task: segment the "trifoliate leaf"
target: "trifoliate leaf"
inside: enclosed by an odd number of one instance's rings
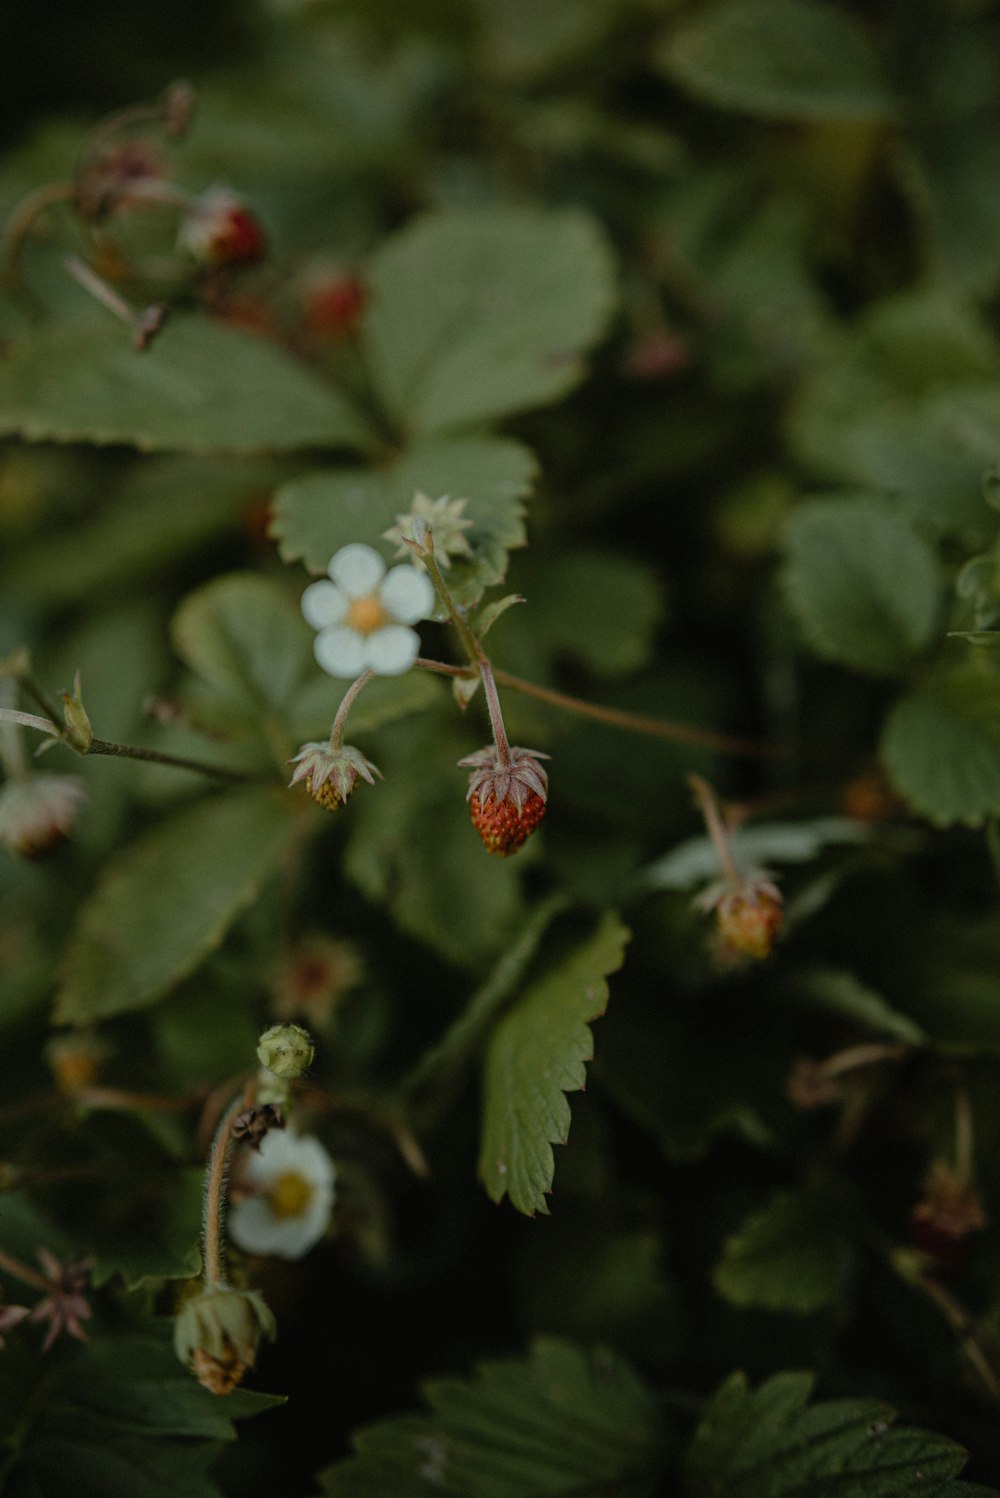
[[[719,1389],[696,1431],[684,1465],[683,1498],[832,1498],[997,1498],[994,1490],[954,1480],[967,1461],[965,1451],[949,1439],[919,1430],[892,1427],[896,1412],[874,1401],[852,1400],[827,1401],[807,1407],[814,1380],[809,1373],[779,1373],[751,1392],[744,1375],[736,1372]]]
[[[127,443],[146,451],[259,453],[319,447],[365,449],[371,441],[363,422],[336,387],[321,380],[276,345],[242,331],[189,314],[175,314],[146,352],[133,350],[127,329],[110,317],[76,323],[47,325],[16,343],[0,363],[0,433],[19,435],[32,441]]]
[[[750,1215],[725,1244],[713,1274],[714,1287],[731,1304],[804,1314],[815,1312],[834,1302],[842,1292],[853,1260],[853,1247],[845,1226],[847,1210],[842,1193],[825,1180],[802,1190],[776,1193],[763,1209]]]
[[[294,825],[295,799],[281,791],[256,788],[235,790],[200,800],[153,829],[111,863],[80,911],[66,957],[54,1015],[58,1023],[79,1023],[147,1007],[194,969],[222,940],[233,920],[253,899],[288,845]]]
[[[466,501],[462,515],[474,523],[464,534],[471,549],[471,558],[455,557],[446,571],[447,583],[463,606],[476,603],[484,589],[504,579],[510,549],[524,545],[523,500],[531,493],[536,473],[536,461],[528,448],[508,438],[472,437],[461,439],[431,439],[416,443],[385,469],[318,470],[285,484],[276,497],[271,528],[284,561],[302,560],[313,572],[323,573],[333,554],[343,546],[360,540],[388,552],[383,533],[408,513],[418,490],[432,499],[445,496]]]
[[[363,327],[363,339],[375,386],[391,416],[407,431],[426,434],[464,428],[552,401],[576,386],[583,374],[582,356],[599,338],[607,325],[615,301],[613,261],[597,223],[579,211],[539,212],[481,209],[437,213],[409,226],[379,249],[368,269],[373,305]]]
[[[393,1417],[366,1428],[354,1436],[357,1454],[325,1472],[324,1498],[416,1498],[437,1493],[449,1498],[557,1498],[599,1491],[621,1498],[646,1498],[652,1494],[665,1425],[648,1391],[626,1363],[605,1350],[588,1354],[567,1342],[548,1337],[534,1343],[529,1360],[481,1364],[475,1380],[439,1379],[424,1386],[431,1413]]]
[[[893,785],[916,811],[941,825],[960,821],[977,826],[986,817],[1000,815],[1000,676],[980,669],[973,663],[903,697],[891,711],[883,729],[880,753]]]
[[[784,578],[786,594],[806,640],[822,656],[874,674],[894,674],[932,641],[941,618],[942,580],[939,565],[928,544],[884,502],[868,497],[838,497],[811,501],[794,512],[785,529],[787,561]]]
[[[890,117],[894,111],[893,99],[881,78],[866,31],[851,15],[833,5],[811,0],[719,0],[699,8],[670,35],[660,52],[660,59],[669,76],[696,96],[719,107],[777,120],[866,120]]]
[[[571,1111],[565,1093],[585,1086],[585,1064],[593,1057],[593,1043],[588,1024],[604,1012],[608,997],[607,975],[620,968],[629,934],[615,914],[607,914],[592,937],[554,970],[532,985],[494,1030],[487,1052],[484,1076],[484,1118],[479,1170],[489,1195],[498,1203],[507,1193],[516,1209],[528,1215],[548,1210],[545,1198],[554,1176],[553,1144],[567,1141]]]
[[[208,1471],[219,1455],[220,1443],[235,1440],[234,1422],[280,1403],[266,1395],[238,1391],[223,1400],[209,1393],[179,1364],[172,1347],[169,1323],[152,1323],[144,1332],[102,1337],[98,1320],[91,1342],[39,1360],[23,1333],[9,1340],[0,1360],[0,1438],[5,1450],[3,1498],[64,1498],[69,1491],[81,1498],[218,1498],[221,1493]]]

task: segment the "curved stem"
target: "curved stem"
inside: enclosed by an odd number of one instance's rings
[[[203,1210],[203,1277],[206,1285],[226,1285],[222,1239],[229,1159],[233,1143],[232,1130],[235,1119],[247,1104],[249,1089],[245,1089],[232,1102],[220,1120],[213,1138],[206,1176]]]
[[[369,668],[358,677],[347,691],[339,707],[331,730],[330,741],[330,752],[337,753],[342,747],[344,730],[348,713],[355,700],[365,685],[372,679],[375,674],[374,670]]]
[[[725,877],[736,890],[740,889],[744,882],[732,856],[728,835],[721,819],[715,795],[708,783],[700,776],[693,774],[686,777],[704,818],[707,830],[718,855]]]
[[[27,1284],[44,1291],[50,1291],[52,1287],[50,1281],[38,1272],[23,1264],[18,1260],[0,1249],[0,1269]]]
[[[731,753],[768,757],[789,753],[785,746],[772,744],[595,704],[559,691],[534,684],[494,666],[494,675],[497,682],[513,690],[561,709],[633,732]],[[447,676],[469,678],[469,668],[418,657],[414,665],[433,673]]]
[[[74,183],[55,183],[41,187],[24,198],[8,220],[3,236],[3,277],[5,284],[12,288],[21,282],[20,255],[22,243],[36,218],[49,207],[61,202],[74,201],[77,195],[77,189]]]
[[[212,777],[230,781],[246,782],[255,778],[247,772],[228,768],[139,746],[130,746],[94,737],[86,754],[121,757],[186,769]],[[52,720],[5,707],[0,707],[0,724],[10,723],[32,728],[63,739],[64,735],[62,726]]]

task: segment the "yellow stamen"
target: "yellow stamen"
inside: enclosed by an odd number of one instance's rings
[[[274,1216],[280,1220],[303,1215],[309,1206],[314,1190],[313,1185],[297,1172],[291,1171],[280,1174],[274,1182],[268,1194],[269,1205]]]
[[[389,622],[389,616],[377,596],[370,594],[353,600],[347,612],[346,621],[349,627],[362,634],[368,635],[385,626]]]

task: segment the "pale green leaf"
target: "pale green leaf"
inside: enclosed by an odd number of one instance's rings
[[[847,818],[827,817],[784,823],[760,823],[735,828],[730,835],[730,849],[737,867],[748,874],[755,868],[775,864],[809,862],[819,857],[828,846],[855,845],[866,842],[871,835],[866,827]],[[684,890],[717,878],[720,872],[718,851],[708,836],[700,836],[685,841],[641,871],[637,878],[638,887],[647,890]]]
[[[438,1493],[449,1498],[545,1498],[613,1491],[617,1498],[645,1498],[653,1492],[658,1452],[664,1437],[664,1424],[647,1389],[625,1362],[606,1351],[586,1353],[567,1342],[548,1337],[535,1342],[529,1360],[484,1363],[473,1380],[441,1379],[426,1384],[425,1393],[432,1413],[391,1417],[355,1435],[357,1454],[327,1471],[323,1478],[325,1498],[412,1498]]]
[[[150,348],[141,353],[132,349],[128,330],[111,317],[71,324],[48,324],[14,344],[0,364],[0,433],[16,434],[33,441],[124,443],[146,450],[248,453],[289,451],[310,447],[364,449],[371,443],[366,427],[342,394],[273,343],[205,317],[179,313],[171,317]]]
[[[931,549],[900,515],[878,499],[861,496],[816,499],[797,509],[786,525],[784,538],[787,557],[784,580],[787,599],[806,640],[819,655],[876,674],[892,674],[902,669],[913,656],[930,645],[941,620],[942,582],[940,567]]]
[[[589,1023],[604,1013],[608,997],[607,975],[620,968],[629,933],[614,913],[607,913],[592,936],[556,968],[533,984],[494,1030],[487,1051],[484,1075],[484,1118],[479,1170],[490,1197],[498,1203],[506,1193],[515,1207],[525,1214],[548,1210],[545,1198],[551,1187],[555,1168],[551,1144],[565,1142],[570,1131],[570,1109],[565,1093],[585,1086],[586,1064],[594,1056]]]
[[[659,52],[660,61],[671,78],[699,98],[718,107],[776,120],[872,120],[892,117],[894,102],[881,76],[866,31],[854,17],[834,5],[812,0],[718,0],[701,6],[671,34]]]
[[[967,668],[956,670],[903,697],[891,711],[883,729],[880,753],[893,785],[916,811],[941,825],[960,821],[976,826],[986,817],[1000,815],[1000,677],[971,663]]]
[[[843,1290],[855,1254],[844,1227],[845,1207],[842,1195],[824,1181],[801,1190],[776,1193],[763,1209],[750,1215],[727,1241],[712,1276],[716,1291],[731,1303],[805,1315],[819,1310],[835,1302]]]
[[[81,1023],[149,1006],[196,967],[220,942],[237,915],[250,904],[288,845],[294,822],[294,799],[283,792],[256,788],[231,791],[201,800],[161,823],[111,863],[79,914],[67,953],[54,1016],[59,1023]]]
[[[479,209],[437,213],[408,226],[379,250],[368,268],[374,298],[362,334],[375,385],[390,414],[407,430],[424,434],[467,427],[555,400],[578,383],[583,373],[582,355],[600,338],[608,323],[615,301],[613,262],[598,224],[581,212]]]
[[[454,558],[446,573],[449,586],[464,605],[475,604],[484,589],[504,579],[509,549],[524,545],[523,502],[532,490],[536,472],[536,461],[528,449],[511,439],[472,437],[425,440],[406,450],[385,469],[318,470],[283,485],[276,498],[271,529],[285,561],[303,560],[313,572],[324,572],[332,555],[343,546],[360,540],[387,551],[382,535],[409,511],[417,490],[432,498],[466,499],[464,514],[474,525],[464,533],[473,553],[470,559]]]
[[[752,1392],[743,1374],[733,1374],[715,1395],[695,1434],[685,1462],[682,1492],[685,1498],[843,1498],[997,1498],[993,1490],[954,1480],[965,1464],[966,1452],[952,1441],[924,1431],[893,1427],[894,1410],[870,1400],[836,1400],[808,1406],[814,1378],[808,1373],[778,1373]]]
[[[844,970],[816,967],[794,974],[791,983],[796,1002],[814,1006],[892,1037],[907,1045],[920,1046],[926,1043],[926,1033],[909,1016],[892,1007],[881,995],[861,982],[853,973]]]

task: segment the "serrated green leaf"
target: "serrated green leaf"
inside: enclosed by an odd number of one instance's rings
[[[896,1412],[876,1402],[856,1400],[827,1401],[807,1407],[814,1379],[807,1373],[779,1373],[751,1392],[744,1375],[737,1372],[720,1388],[702,1419],[691,1444],[684,1467],[683,1498],[804,1498],[820,1494],[825,1498],[948,1498],[996,1498],[992,1490],[954,1480],[966,1462],[965,1450],[948,1439],[919,1430],[891,1427]]]
[[[371,751],[386,779],[376,789],[362,787],[351,803],[350,834],[345,859],[346,875],[371,899],[388,905],[401,928],[434,948],[454,963],[473,965],[492,956],[521,911],[519,859],[501,860],[487,854],[470,822],[465,796],[467,781],[454,764],[468,748],[434,720],[399,724]]]
[[[824,1181],[798,1191],[777,1192],[761,1210],[750,1215],[726,1242],[712,1277],[717,1292],[734,1305],[759,1307],[803,1315],[813,1313],[835,1302],[842,1292],[853,1260],[853,1247],[844,1225],[846,1212],[843,1194]]]
[[[147,1331],[102,1337],[99,1321],[92,1341],[64,1355],[52,1354],[44,1362],[30,1355],[27,1337],[9,1343],[0,1362],[0,1429],[6,1425],[5,1498],[63,1498],[66,1493],[91,1498],[221,1498],[208,1470],[219,1454],[219,1443],[235,1439],[233,1423],[281,1402],[267,1396],[237,1391],[224,1401],[210,1394],[176,1361],[168,1322],[151,1323]]]
[[[664,1437],[664,1423],[646,1389],[627,1364],[607,1351],[588,1354],[566,1342],[546,1337],[534,1343],[529,1360],[481,1364],[474,1382],[455,1378],[432,1381],[424,1387],[431,1414],[394,1417],[364,1429],[354,1437],[358,1454],[328,1470],[323,1477],[325,1498],[415,1498],[436,1492],[454,1498],[557,1498],[590,1491],[613,1492],[620,1498],[646,1498],[653,1490],[658,1451]]]
[[[882,80],[866,31],[851,15],[833,5],[810,0],[719,0],[705,5],[673,32],[659,52],[660,61],[670,77],[690,92],[716,106],[777,120],[872,120],[888,118],[895,112],[892,97]]]
[[[427,434],[467,427],[555,400],[579,382],[583,372],[582,356],[605,330],[615,302],[613,261],[597,223],[581,212],[481,209],[437,213],[409,226],[378,250],[368,269],[374,299],[363,329],[363,341],[375,385],[390,414],[408,431]]]
[[[131,347],[127,330],[110,317],[80,323],[47,325],[16,343],[0,363],[0,433],[16,434],[32,441],[127,443],[146,451],[172,450],[196,453],[236,453],[285,452],[308,447],[366,449],[371,436],[344,396],[274,344],[203,317],[180,313],[171,317],[150,348],[140,354]]]
[[[397,516],[408,513],[416,492],[467,500],[464,514],[474,525],[465,534],[473,553],[469,559],[455,558],[446,573],[449,585],[463,606],[475,604],[485,588],[501,581],[506,573],[509,549],[524,546],[523,501],[532,491],[537,469],[533,455],[521,444],[510,439],[488,437],[425,440],[405,451],[388,468],[316,471],[283,485],[274,502],[272,528],[284,561],[302,560],[313,572],[324,572],[331,557],[343,546],[360,540],[385,551],[384,532],[396,523]]]
[[[931,643],[939,623],[942,598],[942,580],[939,565],[927,543],[889,506],[873,497],[815,499],[798,509],[787,522],[784,539],[787,558],[784,576],[785,591],[791,608],[808,643],[822,656],[874,674],[893,674]]]
[[[903,697],[890,712],[883,729],[880,753],[893,785],[916,811],[941,825],[957,822],[978,825],[986,817],[1000,815],[1000,677],[971,663]]]
[[[256,788],[231,791],[198,801],[153,829],[111,864],[80,911],[67,953],[54,1016],[59,1023],[81,1023],[148,1006],[189,973],[221,942],[230,924],[253,899],[287,846],[294,826],[295,799],[282,792]]]
[[[593,1043],[588,1024],[604,1012],[608,997],[607,975],[620,968],[629,933],[615,914],[606,914],[595,933],[555,970],[533,984],[495,1028],[488,1047],[484,1073],[484,1118],[479,1170],[488,1194],[498,1203],[506,1193],[517,1210],[529,1215],[548,1210],[545,1198],[554,1177],[553,1143],[565,1143],[570,1128],[570,1109],[565,1093],[585,1086],[585,1064],[593,1057]]]

